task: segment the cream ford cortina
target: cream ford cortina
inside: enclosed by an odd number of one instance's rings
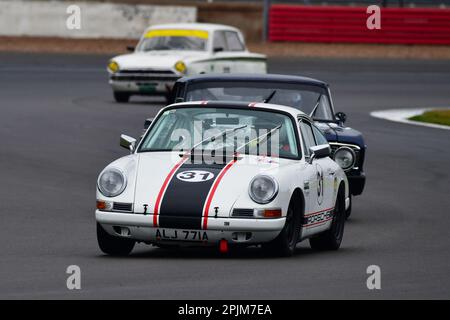
[[[207,73],[266,73],[266,56],[259,54],[251,53],[247,50],[242,33],[237,29],[229,26],[213,24],[193,23],[189,24],[174,24],[156,25],[149,28],[144,32],[137,46],[132,53],[118,56],[111,59],[107,68],[109,75],[109,82],[113,90],[115,101],[120,102],[128,102],[131,95],[168,95],[175,81],[182,76]]]

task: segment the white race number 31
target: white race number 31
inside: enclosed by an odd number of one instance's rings
[[[177,174],[177,178],[180,180],[187,182],[202,182],[207,181],[213,178],[214,174],[210,172],[206,171],[195,170],[191,170],[189,171],[184,171]]]

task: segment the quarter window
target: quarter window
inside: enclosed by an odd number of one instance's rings
[[[309,148],[316,145],[312,128],[310,124],[302,120],[300,122],[300,129],[303,141],[305,145],[305,155],[309,156],[310,154]]]
[[[214,34],[213,45],[213,49],[216,50],[221,48],[223,52],[224,51],[227,51],[227,47],[226,42],[225,35],[223,31],[216,31]]]
[[[237,32],[230,31],[226,31],[225,34],[226,41],[227,43],[228,51],[242,51],[244,50],[244,46],[241,41],[239,37]]]
[[[328,144],[328,142],[323,133],[317,127],[313,126],[313,131],[315,139],[318,145]]]

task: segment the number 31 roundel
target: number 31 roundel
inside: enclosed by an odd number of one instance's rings
[[[214,174],[210,172],[206,171],[196,170],[191,170],[187,171],[184,171],[177,174],[177,179],[187,182],[202,182],[207,181],[213,178]]]

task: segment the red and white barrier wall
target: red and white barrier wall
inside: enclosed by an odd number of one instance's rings
[[[450,45],[450,9],[428,8],[381,8],[381,29],[368,30],[366,23],[370,14],[366,13],[367,7],[310,6],[288,5],[272,5],[269,14],[269,41],[344,43],[373,43],[396,44],[425,44]]]

